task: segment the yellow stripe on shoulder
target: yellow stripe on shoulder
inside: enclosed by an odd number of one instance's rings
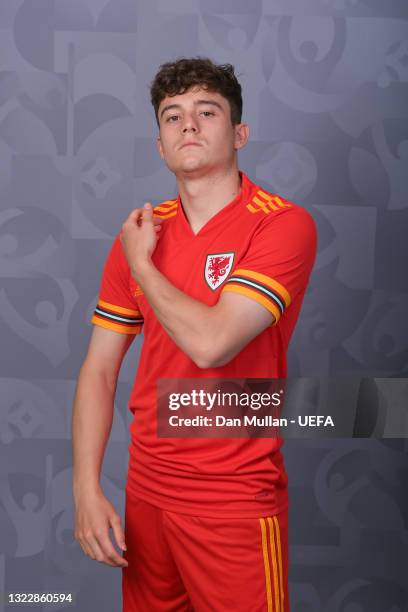
[[[152,210],[155,212],[157,212],[155,211],[166,213],[171,211],[177,208],[178,204],[177,201],[173,201],[175,202],[171,205],[167,205],[166,207],[165,203],[162,203],[157,206]]]
[[[245,206],[250,212],[255,214],[261,212],[268,214],[274,211],[278,211],[282,208],[289,208],[293,207],[293,204],[284,201],[278,196],[274,194],[269,194],[263,190],[259,189],[252,198],[250,202]]]
[[[158,217],[156,218],[166,219],[170,218],[176,215],[177,213],[177,209],[173,211],[168,213],[169,214],[161,213],[162,212],[156,213],[154,210],[153,216]]]
[[[279,210],[279,207],[274,205],[271,200],[263,201],[259,198],[256,196],[253,197],[253,201],[257,204],[267,213],[271,212],[271,210]]]
[[[269,194],[265,192],[262,190],[258,190],[258,195],[259,195],[269,202],[274,203],[279,208],[277,209],[286,207],[290,208],[293,207],[293,204],[287,201],[285,201],[277,195],[275,194]]]

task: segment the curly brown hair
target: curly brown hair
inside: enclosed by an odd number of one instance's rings
[[[173,62],[168,62],[161,65],[150,86],[151,101],[154,108],[157,123],[159,127],[158,111],[161,101],[167,96],[173,96],[184,93],[191,87],[195,85],[201,86],[208,91],[217,92],[227,99],[230,105],[231,121],[233,125],[241,123],[242,109],[243,105],[241,87],[234,72],[234,67],[230,64],[215,64],[208,58],[180,58]]]

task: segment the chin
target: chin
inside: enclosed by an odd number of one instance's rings
[[[201,161],[195,160],[186,160],[181,164],[177,167],[176,171],[181,172],[192,172],[200,170],[206,167],[207,165],[206,163]]]
[[[180,163],[174,163],[166,161],[166,165],[171,172],[175,174],[193,174],[204,170],[212,166],[208,161],[189,158],[191,159],[185,159]]]

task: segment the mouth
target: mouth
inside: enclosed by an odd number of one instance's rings
[[[188,142],[181,145],[180,149],[181,149],[188,146],[202,146],[198,143],[192,142]]]

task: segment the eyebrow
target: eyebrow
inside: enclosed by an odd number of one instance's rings
[[[223,111],[221,104],[220,104],[214,100],[198,99],[200,100],[195,100],[193,104],[195,105],[195,106],[204,104],[211,105],[212,105],[218,108],[222,111]],[[173,109],[180,109],[182,105],[178,104],[172,104],[165,106],[162,110],[159,117],[161,118],[166,111]]]

